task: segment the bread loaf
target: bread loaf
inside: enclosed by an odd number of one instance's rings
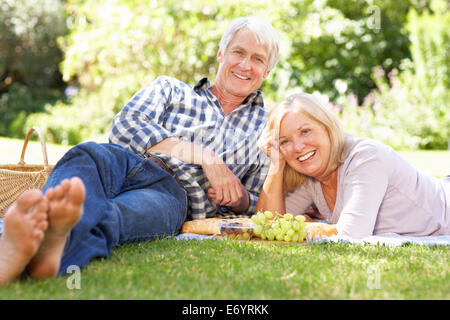
[[[221,224],[225,223],[229,223],[238,222],[244,225],[254,225],[250,218],[235,218],[231,219],[211,218],[205,219],[199,219],[185,222],[182,228],[181,233],[192,233],[205,235],[220,234],[220,228]]]

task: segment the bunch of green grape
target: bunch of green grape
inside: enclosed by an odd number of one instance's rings
[[[305,217],[301,215],[295,217],[291,214],[287,213],[283,215],[276,213],[274,214],[268,210],[264,212],[260,211],[251,217],[251,219],[256,225],[253,230],[255,235],[264,240],[268,240],[273,241],[273,240],[289,242],[303,242],[307,235],[305,228]]]

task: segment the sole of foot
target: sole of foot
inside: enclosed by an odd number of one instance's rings
[[[49,208],[48,213],[48,227],[45,233],[44,239],[37,253],[31,260],[27,268],[30,275],[36,278],[42,278],[54,276],[58,273],[61,259],[69,233],[81,218],[83,211],[83,205],[85,198],[85,188],[81,179],[77,177],[64,180],[57,186],[46,191],[45,197],[48,203]]]
[[[0,239],[0,285],[10,282],[20,275],[25,269],[28,263],[37,252],[44,238],[45,232],[48,226],[47,215],[48,204],[40,190],[28,190],[22,194],[12,206],[6,211],[4,219],[4,229],[2,237]]]

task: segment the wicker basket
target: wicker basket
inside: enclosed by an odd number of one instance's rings
[[[48,160],[45,140],[39,128],[33,126],[28,133],[24,142],[19,164],[10,164],[0,165],[0,217],[4,216],[6,210],[24,191],[35,188],[42,189],[53,167],[48,164]],[[36,132],[39,136],[43,154],[44,165],[25,164],[24,159],[26,148],[29,140],[33,132]]]

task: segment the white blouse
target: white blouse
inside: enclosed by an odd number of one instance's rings
[[[344,163],[338,168],[337,195],[334,209],[331,213],[324,197],[319,180],[311,179],[285,197],[286,213],[299,214],[305,211],[311,204],[315,204],[320,213],[325,217],[328,223],[335,224],[339,234],[360,238],[376,234],[392,232],[404,235],[422,236],[427,235],[450,235],[450,178],[438,179],[422,174],[410,165],[403,157],[388,146],[367,138],[352,138],[349,154]]]

